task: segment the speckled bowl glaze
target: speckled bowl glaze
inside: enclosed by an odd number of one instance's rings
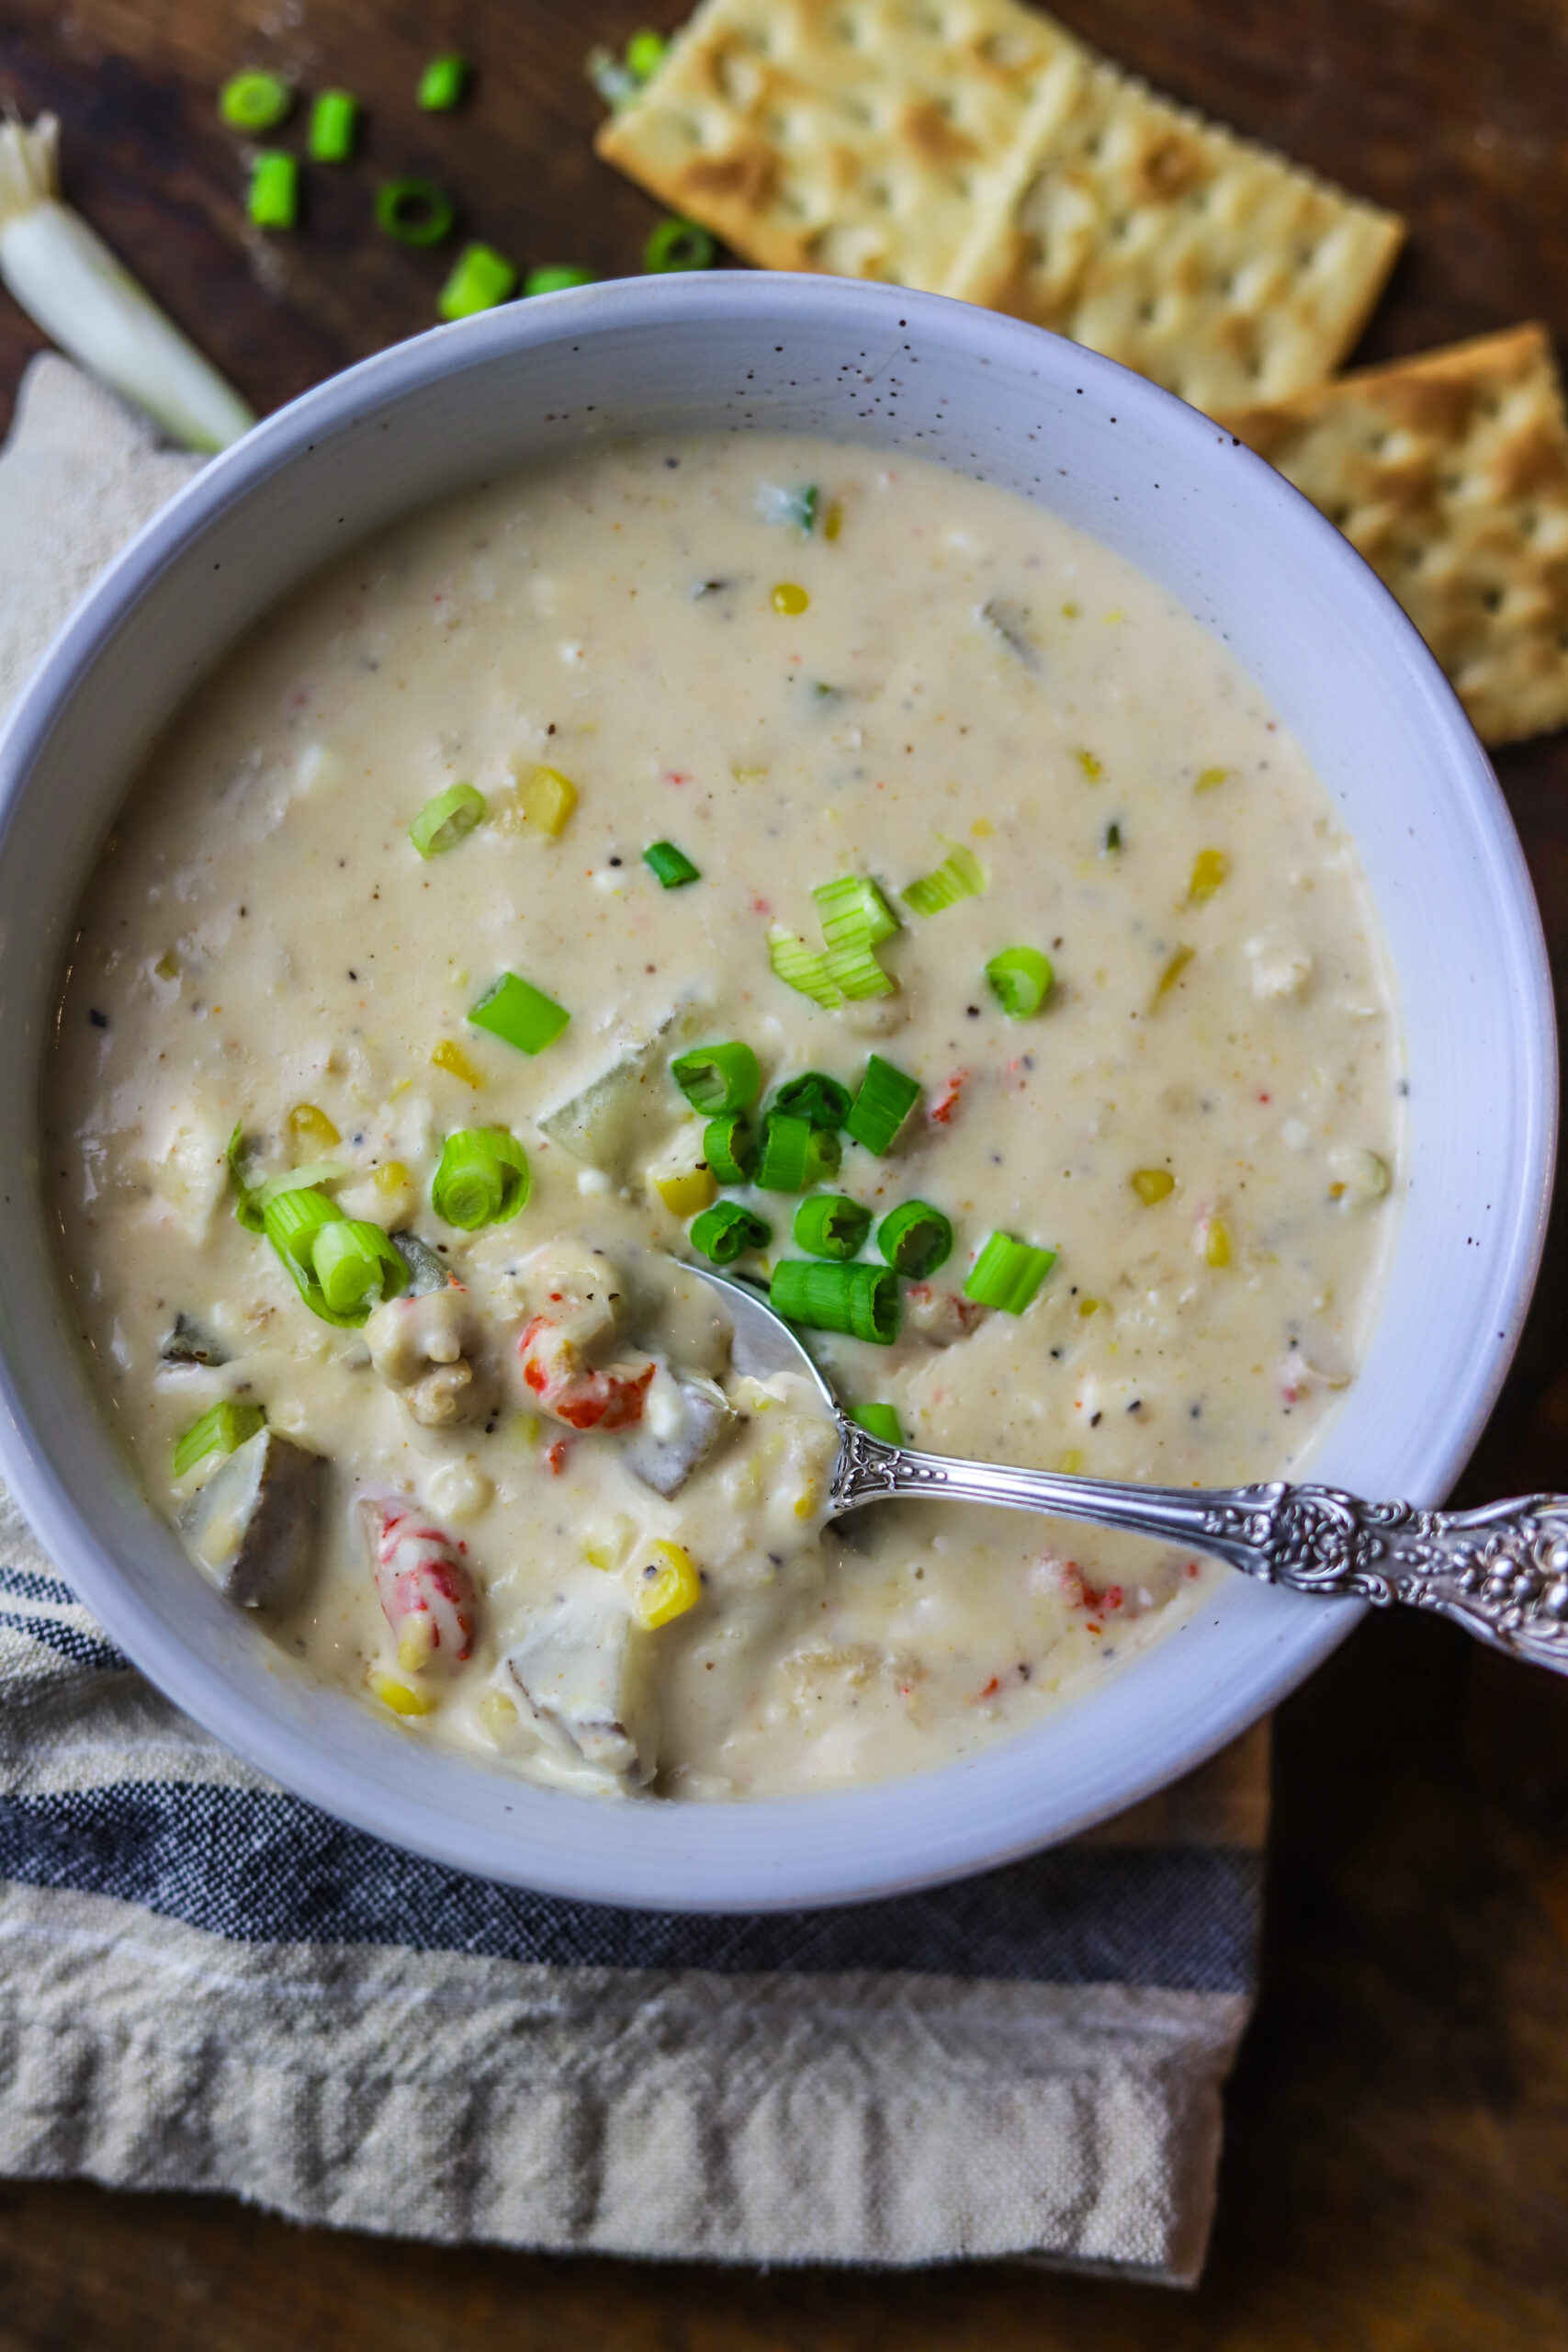
[[[748,1806],[594,1802],[550,1792],[425,1747],[351,1699],[282,1670],[262,1633],[197,1576],[142,1494],[87,1370],[58,1275],[39,1160],[39,1074],[73,909],[117,804],[153,738],[191,687],[264,608],[336,551],[420,503],[502,468],[635,432],[786,428],[931,457],[1046,505],[1139,564],[1231,646],[1303,743],[1360,846],[1398,975],[1410,1076],[1410,1186],[1383,1311],[1362,1377],[1314,1463],[1316,1475],[1355,1489],[1436,1503],[1457,1475],[1499,1390],[1537,1268],[1554,1150],[1556,1061],[1550,978],[1529,882],[1501,794],[1455,698],[1409,622],[1341,537],[1267,467],[1194,412],[1114,365],[1020,323],[945,300],[843,280],[732,273],[606,285],[521,303],[399,345],[293,403],[208,468],[126,550],[51,647],[0,743],[0,1463],[44,1544],[127,1654],[186,1711],[298,1794],[378,1836],[482,1875],[600,1902],[682,1911],[838,1904],[980,1870],[1076,1832],[1187,1770],[1271,1706],[1341,1639],[1356,1613],[1230,1579],[1183,1625],[1095,1692],[1006,1743],[910,1781]]]

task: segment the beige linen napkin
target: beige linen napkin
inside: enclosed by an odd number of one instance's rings
[[[325,1817],[241,1765],[139,1678],[73,1595],[0,1491],[0,2172],[240,2193],[304,2222],[423,2237],[690,2259],[908,2264],[1010,2255],[1184,2284],[1197,2278],[1212,2214],[1222,2086],[1253,2002],[1267,1781],[1266,1731],[1090,1838],[965,1884],[829,1913],[712,1919],[623,1913],[493,1886],[400,1853]],[[53,628],[119,544],[195,469],[64,360],[34,361],[0,465],[0,698],[7,707]]]

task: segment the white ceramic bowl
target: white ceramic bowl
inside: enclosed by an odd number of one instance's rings
[[[1010,488],[1081,525],[1151,574],[1229,644],[1300,738],[1358,840],[1398,970],[1410,1073],[1411,1184],[1382,1320],[1365,1369],[1314,1469],[1348,1488],[1435,1502],[1456,1476],[1495,1397],[1529,1298],[1552,1169],[1556,1063],[1550,979],[1529,881],[1500,792],[1458,704],[1408,621],[1337,533],[1256,458],[1178,401],[1073,345],[960,304],[842,280],[731,274],[615,284],[519,304],[396,347],[295,402],[209,467],[133,543],[53,645],[0,745],[0,1462],[44,1544],[130,1657],[196,1719],[299,1794],[383,1838],[490,1877],[610,1904],[733,1911],[863,1898],[998,1864],[1102,1818],[1192,1766],[1269,1707],[1339,1640],[1356,1612],[1230,1580],[1195,1617],[1093,1696],[972,1759],[907,1782],[750,1806],[598,1803],[551,1792],[424,1747],[351,1699],[277,1671],[264,1635],[196,1576],[140,1489],[89,1378],[57,1277],[39,1163],[39,1077],[73,908],[117,804],[155,733],[202,673],[265,605],[339,549],[419,503],[498,469],[634,432],[785,428],[914,452]]]

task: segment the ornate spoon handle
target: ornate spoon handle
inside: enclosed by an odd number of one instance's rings
[[[1371,1503],[1327,1487],[1271,1483],[1224,1490],[1161,1489],[944,1458],[885,1445],[846,1419],[831,1492],[835,1514],[890,1497],[944,1497],[1034,1511],[1144,1534],[1216,1556],[1263,1581],[1328,1598],[1353,1597],[1384,1607],[1396,1602],[1438,1611],[1499,1648],[1568,1674],[1568,1497],[1540,1496],[1506,1500],[1458,1514],[1422,1510],[1400,1502]]]

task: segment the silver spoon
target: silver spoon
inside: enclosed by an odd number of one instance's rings
[[[840,1443],[830,1487],[830,1520],[876,1500],[915,1496],[968,1500],[1122,1529],[1213,1555],[1263,1581],[1320,1597],[1359,1599],[1382,1606],[1400,1603],[1438,1611],[1483,1640],[1513,1655],[1568,1674],[1568,1496],[1531,1496],[1454,1514],[1419,1510],[1402,1502],[1371,1503],[1333,1488],[1273,1482],[1216,1491],[1143,1487],[932,1455],[877,1441],[850,1419],[798,1336],[751,1283],[693,1264],[687,1267],[719,1295],[731,1324],[735,1369],[762,1378],[784,1370],[807,1378],[836,1422]]]

